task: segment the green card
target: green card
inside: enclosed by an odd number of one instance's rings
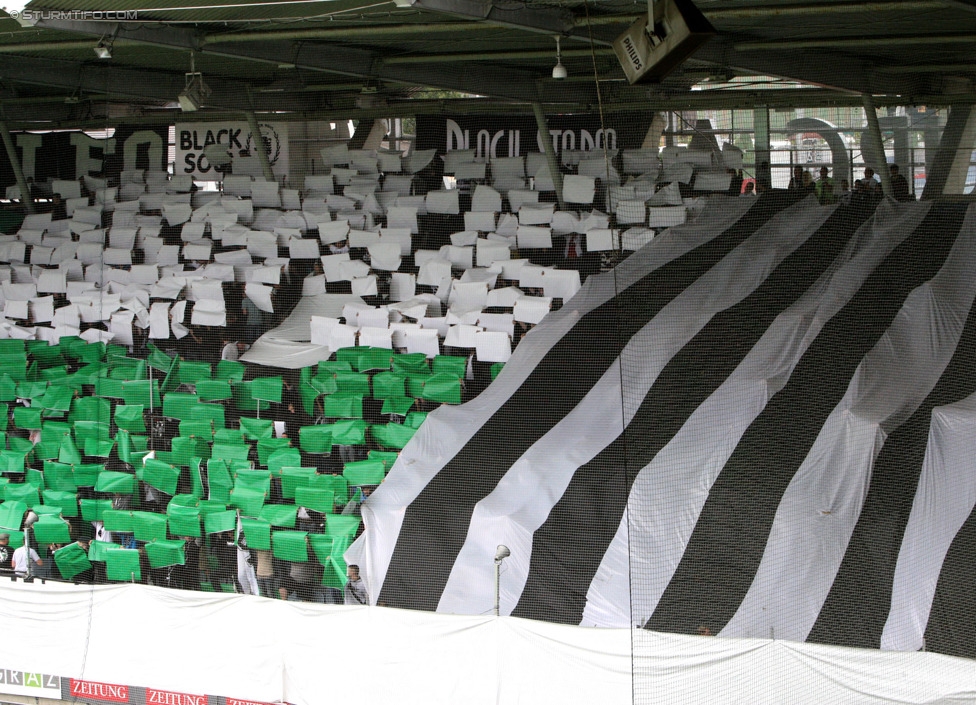
[[[218,533],[235,530],[237,525],[237,510],[226,510],[217,512],[209,513],[204,517],[204,527],[207,534]]]
[[[106,576],[108,580],[119,581],[141,581],[139,551],[134,549],[117,548],[106,550],[102,556],[106,564]]]
[[[297,507],[292,505],[266,504],[262,509],[260,513],[260,517],[268,522],[273,526],[288,528],[294,528],[296,523],[297,513]]]
[[[144,421],[144,411],[145,407],[142,405],[118,405],[115,407],[114,418],[117,427],[133,433],[143,433],[147,430]]]
[[[241,523],[242,531],[245,538],[247,547],[256,550],[271,550],[271,524],[264,519],[256,518],[247,518],[241,517]]]
[[[281,530],[277,530],[272,533],[272,547],[273,555],[280,559],[295,562],[308,562],[308,532]]]
[[[181,540],[171,540],[161,539],[146,544],[144,548],[148,558],[150,566],[155,569],[176,565],[185,565],[185,542]]]
[[[132,516],[133,532],[136,539],[140,541],[152,541],[167,538],[167,516],[165,515],[142,511],[133,511]]]
[[[54,552],[54,561],[62,577],[66,580],[70,580],[79,574],[90,569],[92,565],[88,558],[86,551],[76,542],[61,548]]]

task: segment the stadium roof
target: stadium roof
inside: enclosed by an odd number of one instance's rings
[[[662,83],[629,86],[610,43],[648,8],[644,0],[566,0],[515,2],[508,0],[260,0],[182,0],[34,0],[26,7],[31,19],[0,18],[0,104],[11,127],[39,120],[70,125],[90,120],[158,120],[162,111],[172,111],[192,62],[213,92],[205,104],[209,111],[280,111],[282,117],[397,115],[443,110],[443,100],[454,99],[452,110],[513,110],[513,104],[541,103],[550,111],[645,109],[840,104],[859,103],[866,92],[879,104],[942,104],[973,101],[972,77],[976,70],[976,0],[844,0],[828,2],[701,0],[696,3],[719,33]],[[733,76],[778,76],[809,84],[800,89],[690,90],[708,78],[720,84]],[[561,37],[562,57],[570,77],[561,81],[552,78],[557,36]],[[99,40],[111,46],[111,59],[98,59],[93,50]]]

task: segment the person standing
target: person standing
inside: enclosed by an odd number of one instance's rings
[[[12,560],[14,572],[18,577],[27,577],[29,573],[29,562],[33,562],[38,568],[44,565],[43,561],[33,547],[29,548],[25,542],[25,545],[18,548],[13,552]]]
[[[829,176],[829,170],[827,166],[822,166],[820,170],[820,177],[815,183],[815,190],[818,200],[821,205],[834,204],[837,200],[837,196],[834,192],[834,181]]]
[[[11,559],[12,553],[9,545],[10,533],[0,533],[0,571],[9,571],[11,567]]]
[[[344,594],[344,604],[349,605],[369,605],[369,596],[365,585],[360,576],[358,565],[348,565],[347,572],[348,581],[345,587]]]
[[[911,196],[907,179],[901,174],[897,164],[893,164],[889,166],[890,173],[891,191],[891,195],[896,201],[903,202],[907,202],[913,200]]]

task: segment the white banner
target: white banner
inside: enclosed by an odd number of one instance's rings
[[[205,122],[177,123],[176,128],[176,174],[189,174],[197,181],[217,181],[220,176],[203,153],[206,148],[216,144],[225,145],[232,158],[233,174],[262,175],[255,148],[255,140],[247,121],[236,122]],[[259,127],[275,177],[287,176],[289,164],[288,135],[288,124],[283,122],[260,122]]]
[[[972,702],[976,673],[969,659],[919,652],[906,653],[757,639],[733,639],[656,633],[640,629],[594,629],[506,617],[451,615],[378,607],[338,606],[131,585],[79,586],[53,582],[28,584],[0,583],[0,611],[5,637],[0,643],[0,665],[26,670],[0,691],[19,693],[25,682],[37,697],[57,698],[57,680],[71,679],[70,694],[88,703],[139,703],[136,690],[146,688],[145,703],[171,705],[219,701],[194,694],[210,693],[251,703],[287,702],[296,705],[329,705],[346,702],[406,705],[512,705],[532,703],[631,705],[637,692],[663,695],[645,701],[692,705],[700,702],[777,704]],[[342,645],[321,658],[322,635],[342,635]],[[119,615],[139,615],[137,629]]]

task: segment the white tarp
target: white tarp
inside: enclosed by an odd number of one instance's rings
[[[338,702],[408,705],[517,705],[539,703],[623,705],[635,702],[660,702],[672,705],[749,703],[755,705],[846,703],[969,703],[976,695],[976,671],[969,660],[928,653],[896,653],[764,640],[722,639],[623,629],[589,629],[507,617],[443,615],[417,611],[295,603],[241,595],[209,594],[133,585],[93,587],[34,583],[0,583],[0,610],[5,638],[0,641],[0,662],[6,668],[106,683],[296,705],[332,705]]]
[[[312,344],[311,323],[313,316],[335,318],[341,316],[344,306],[351,304],[366,306],[360,297],[346,294],[318,294],[302,297],[290,315],[276,328],[269,331],[256,340],[249,350],[240,357],[240,361],[267,366],[294,369],[314,365],[329,358],[333,351],[329,346]]]

